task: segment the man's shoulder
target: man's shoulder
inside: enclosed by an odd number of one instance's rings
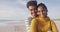
[[[31,21],[32,19],[32,17],[26,17],[25,21]]]
[[[33,17],[26,17],[26,19],[31,19]]]

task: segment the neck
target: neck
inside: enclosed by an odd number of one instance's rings
[[[47,18],[48,16],[43,17],[39,16],[41,18]]]
[[[30,15],[30,17],[34,18],[35,16]]]

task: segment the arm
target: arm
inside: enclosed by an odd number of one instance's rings
[[[52,28],[52,32],[58,32],[58,30],[56,25],[53,21],[51,22]]]
[[[30,32],[37,32],[36,26],[37,28],[36,24],[37,26],[37,22],[34,18],[31,22],[30,28]]]
[[[25,28],[26,32],[28,32],[29,28],[29,19],[27,17],[25,20],[26,30]]]

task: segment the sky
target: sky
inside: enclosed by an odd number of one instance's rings
[[[27,16],[28,17],[29,16],[29,12],[26,6],[26,3],[31,0],[0,0],[0,20],[25,20]],[[60,19],[60,0],[37,0],[38,4],[42,2],[43,3],[47,6],[48,10],[48,16],[52,19]]]

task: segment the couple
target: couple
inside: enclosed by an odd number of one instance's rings
[[[26,19],[25,24],[26,22],[26,32],[58,32],[56,25],[54,22],[55,21],[50,20],[50,19],[47,15],[48,10],[45,4],[41,3],[37,5],[37,2],[35,1],[30,1],[28,2],[27,3],[27,8],[28,8],[30,13],[30,17]]]

